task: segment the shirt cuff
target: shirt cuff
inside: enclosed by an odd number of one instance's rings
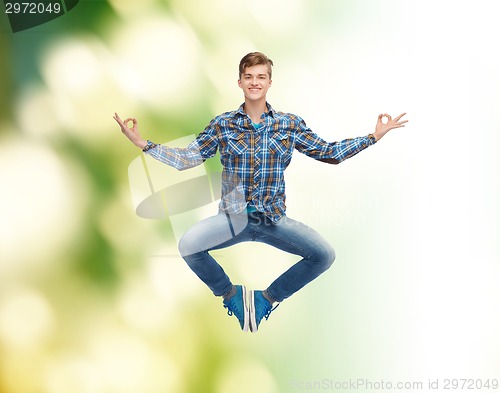
[[[151,149],[157,146],[158,145],[154,143],[149,140],[147,140],[147,145],[141,150],[144,152],[146,152]]]

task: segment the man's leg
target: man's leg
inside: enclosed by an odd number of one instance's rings
[[[254,234],[254,240],[268,244],[290,253],[302,256],[302,259],[281,275],[264,291],[250,291],[249,302],[249,327],[251,332],[256,332],[263,318],[267,319],[273,310],[273,303],[284,300],[313,280],[330,267],[335,258],[335,252],[322,236],[311,228],[299,222],[286,217],[281,218],[279,222],[275,224],[263,216],[254,216],[250,221],[249,226]]]
[[[229,278],[217,261],[209,254],[209,251],[228,247],[243,241],[249,240],[246,230],[248,218],[246,212],[242,214],[232,215],[222,213],[199,222],[189,229],[181,238],[178,246],[181,255],[188,265],[193,271],[212,291],[215,296],[224,296],[234,288]]]
[[[287,252],[301,256],[300,260],[281,275],[268,287],[266,295],[276,302],[280,302],[287,298],[307,284],[316,278],[331,266],[335,259],[335,252],[331,245],[317,232],[304,224],[285,216],[278,223],[274,224],[267,219],[262,220],[262,221],[256,230],[259,232],[255,239],[257,241],[266,243]]]
[[[234,215],[220,214],[197,223],[184,234],[179,243],[179,249],[183,258],[195,273],[212,291],[214,295],[223,297],[223,305],[227,310],[229,315],[236,316],[243,331],[249,331],[249,313],[245,286],[241,285],[234,286],[223,269],[208,252],[212,250],[224,248],[249,239],[247,229],[248,218],[246,211],[242,214]]]

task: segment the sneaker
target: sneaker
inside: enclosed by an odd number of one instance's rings
[[[228,311],[229,316],[235,315],[239,321],[242,330],[246,332],[249,328],[249,312],[246,297],[246,290],[245,286],[240,285],[236,285],[236,294],[229,299],[223,301],[223,305]]]
[[[250,332],[257,332],[259,325],[263,318],[268,319],[271,313],[279,304],[279,302],[275,307],[265,298],[260,290],[250,291],[249,313],[250,315]]]

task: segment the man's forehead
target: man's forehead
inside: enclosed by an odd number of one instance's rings
[[[268,69],[268,68],[266,65],[262,64],[256,64],[258,65],[248,66],[244,69],[245,73],[254,73],[252,74],[259,73],[267,73]]]
[[[268,75],[269,70],[268,70],[267,66],[263,65],[254,65],[256,66],[247,67],[244,71],[243,75],[258,76],[264,75]]]

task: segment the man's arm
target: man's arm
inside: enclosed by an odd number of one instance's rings
[[[333,164],[338,164],[343,161],[352,157],[368,147],[374,144],[379,140],[390,130],[394,128],[404,127],[404,123],[408,120],[400,121],[404,113],[393,120],[389,115],[383,114],[379,116],[375,132],[366,136],[346,139],[339,142],[326,142],[308,128],[301,118],[296,144],[297,150],[317,160]],[[383,116],[389,119],[387,123],[382,122]]]
[[[295,142],[295,148],[300,152],[316,160],[332,164],[338,164],[343,161],[352,157],[368,147],[376,143],[376,137],[372,134],[361,137],[351,138],[336,142],[327,142],[309,129],[302,120],[297,132]]]
[[[116,112],[114,118],[120,126],[123,134],[135,145],[143,150],[143,152],[160,161],[179,170],[183,170],[191,168],[201,164],[208,158],[213,157],[217,150],[218,145],[216,139],[211,131],[214,121],[198,136],[196,140],[192,142],[185,148],[173,148],[168,146],[152,144],[144,139],[140,136],[136,119],[130,118],[122,121]],[[127,126],[132,120],[132,127]]]

